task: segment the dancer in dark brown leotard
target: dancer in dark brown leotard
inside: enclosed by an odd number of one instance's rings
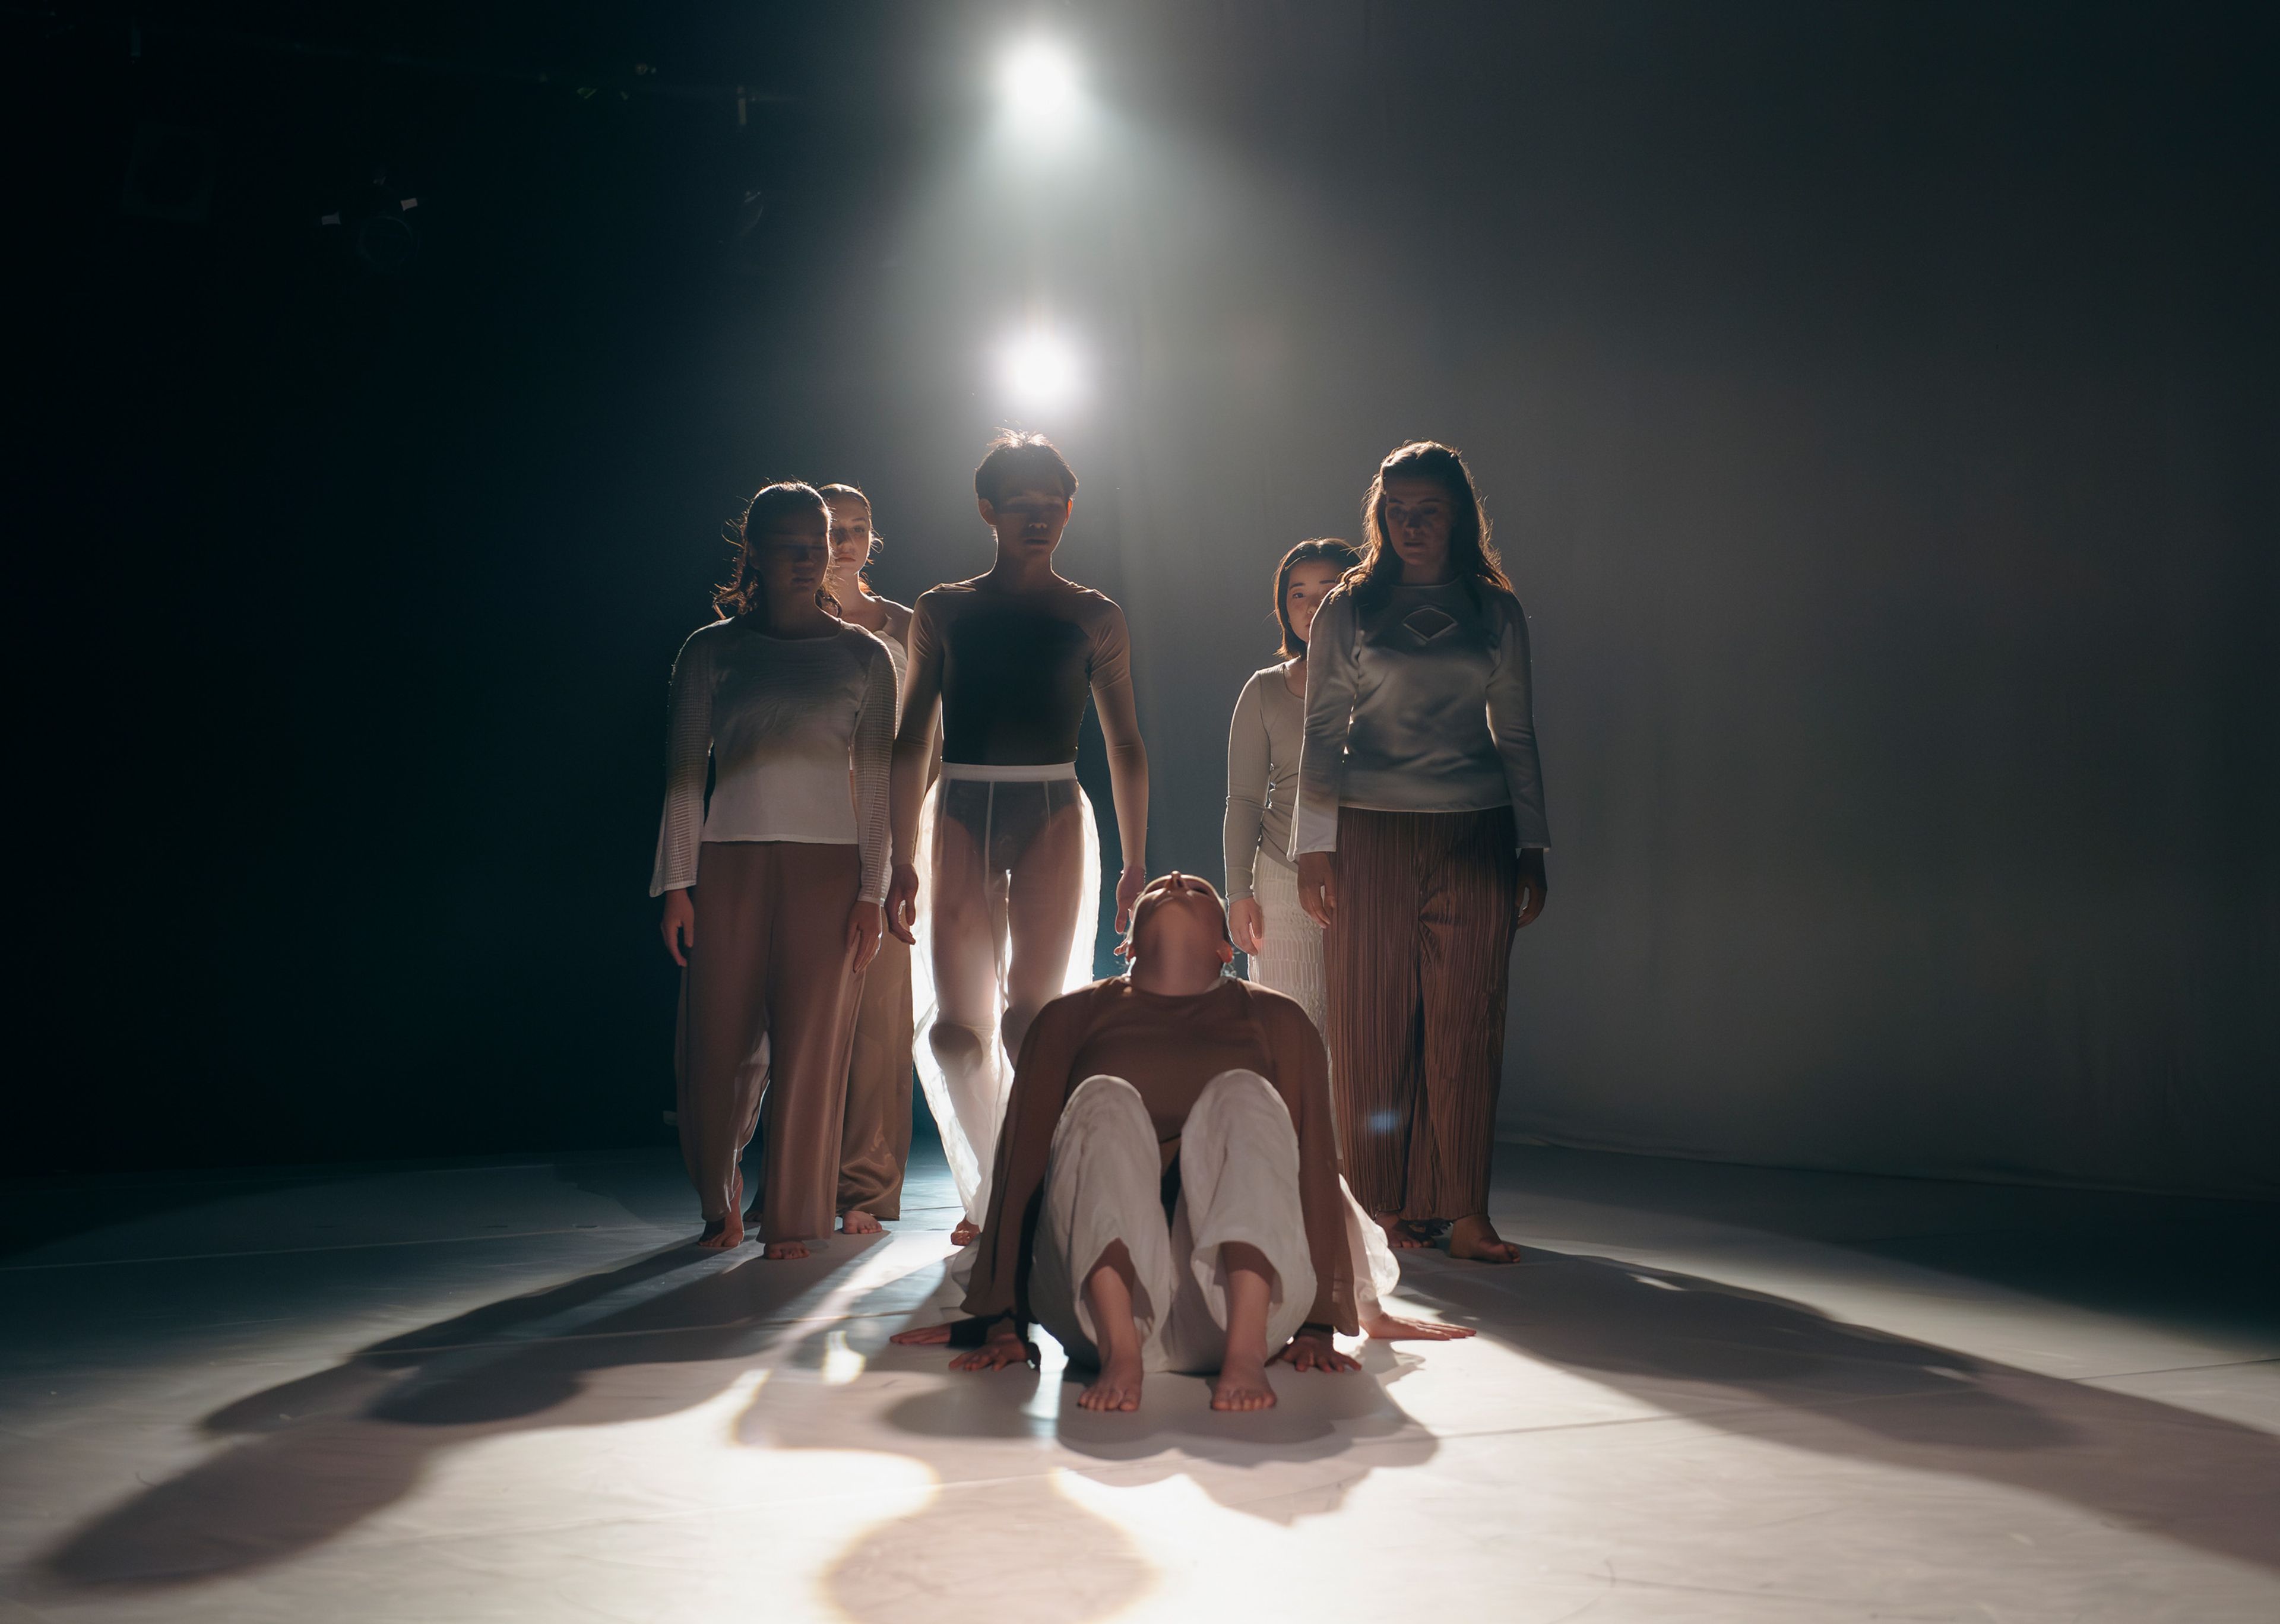
[[[1092,898],[1098,874],[1091,814],[1074,774],[1078,728],[1089,693],[1105,737],[1124,868],[1117,888],[1120,927],[1142,882],[1147,827],[1148,769],[1135,713],[1124,616],[1113,601],[1054,573],[1052,558],[1073,507],[1075,475],[1044,436],[1007,435],[993,443],[975,474],[978,509],[996,537],[997,558],[989,573],[921,594],[912,621],[910,668],[894,760],[894,875],[888,903],[889,928],[913,943],[923,929],[934,1001],[916,1057],[967,1218],[953,1235],[962,1244],[972,1238],[1011,1074],[1010,1058],[1045,1001],[1091,979]],[[922,819],[920,803],[938,714],[944,735],[940,782]]]

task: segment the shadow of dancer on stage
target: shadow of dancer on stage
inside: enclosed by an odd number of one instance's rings
[[[1679,1272],[1614,1259],[1527,1248],[1521,1267],[1499,1272],[1429,1261],[1406,1269],[1404,1292],[1531,1358],[1581,1374],[1686,1420],[1800,1450],[1994,1483],[2075,1504],[2099,1517],[2235,1559],[2280,1569],[2280,1439],[2249,1427],[2147,1398],[2000,1364],[1835,1319],[1806,1305]]]
[[[830,1257],[760,1266],[756,1251],[717,1255],[679,1244],[536,1293],[503,1300],[369,1346],[334,1367],[253,1394],[204,1418],[203,1430],[235,1444],[128,1499],[63,1539],[40,1563],[45,1581],[73,1586],[164,1586],[242,1574],[293,1557],[340,1535],[405,1497],[440,1455],[515,1430],[615,1424],[671,1415],[715,1398],[766,1356],[795,1323],[876,1248],[884,1236],[835,1244]]]

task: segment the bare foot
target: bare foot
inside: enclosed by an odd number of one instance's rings
[[[1381,1312],[1360,1321],[1362,1332],[1370,1339],[1384,1341],[1405,1340],[1442,1341],[1470,1337],[1477,1334],[1474,1328],[1424,1320],[1410,1320]]]
[[[979,1236],[980,1228],[970,1220],[961,1219],[952,1230],[951,1235],[951,1244],[961,1248],[971,1243]]]
[[[1141,1398],[1144,1374],[1141,1358],[1136,1351],[1128,1354],[1111,1354],[1105,1358],[1098,1375],[1082,1393],[1077,1401],[1079,1407],[1098,1412],[1130,1412],[1137,1409]]]
[[[791,1260],[805,1258],[811,1255],[805,1240],[794,1239],[766,1243],[764,1256],[767,1260]]]
[[[1278,1400],[1267,1378],[1264,1360],[1255,1356],[1240,1356],[1230,1350],[1212,1386],[1211,1408],[1221,1412],[1251,1412],[1274,1407]]]
[[[703,1235],[696,1243],[701,1249],[715,1251],[728,1251],[741,1245],[745,1238],[743,1217],[733,1204],[723,1219],[707,1221]]]
[[[841,1215],[841,1233],[851,1235],[867,1235],[882,1233],[882,1223],[867,1211],[857,1208],[849,1210]]]
[[[1500,1238],[1487,1214],[1476,1214],[1457,1220],[1449,1232],[1449,1254],[1452,1258],[1498,1264],[1512,1264],[1521,1260],[1522,1248]]]
[[[1388,1246],[1394,1250],[1422,1250],[1428,1243],[1411,1231],[1406,1223],[1397,1216],[1386,1214],[1372,1214],[1373,1218],[1383,1232]]]

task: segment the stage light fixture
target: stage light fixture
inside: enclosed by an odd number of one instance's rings
[[[1001,350],[999,373],[1008,396],[1013,404],[1030,409],[1048,409],[1068,404],[1082,391],[1082,368],[1075,349],[1058,335],[1043,328],[1030,328],[1011,338]]]
[[[1001,66],[999,82],[1007,112],[1025,123],[1055,127],[1067,122],[1076,112],[1082,99],[1082,80],[1076,59],[1066,48],[1050,39],[1036,38],[1021,42],[1009,51]]]

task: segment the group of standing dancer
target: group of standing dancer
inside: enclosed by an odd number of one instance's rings
[[[914,1060],[958,1186],[965,1320],[904,1332],[897,1342],[961,1345],[957,1367],[981,1370],[1033,1358],[1032,1321],[1100,1373],[1080,1403],[1133,1409],[1147,1370],[1216,1371],[1214,1408],[1272,1405],[1265,1366],[1351,1369],[1332,1333],[1439,1339],[1469,1332],[1386,1313],[1398,1251],[1446,1239],[1452,1257],[1512,1262],[1486,1212],[1511,939],[1544,905],[1545,830],[1523,613],[1498,563],[1472,476],[1453,449],[1417,442],[1387,457],[1365,496],[1363,545],[1310,540],[1284,556],[1275,582],[1282,658],[1244,685],[1229,732],[1225,902],[1198,876],[1145,874],[1149,779],[1120,607],[1052,569],[1077,490],[1075,472],[1043,435],[994,441],[974,476],[978,511],[997,543],[990,570],[925,592],[910,611],[871,593],[864,573],[877,545],[868,500],[851,486],[767,486],[733,528],[736,568],[674,669],[666,804],[653,881],[668,948],[685,969],[677,1052],[681,1139],[712,1249],[738,1246],[756,1221],[768,1258],[802,1258],[834,1228],[862,1234],[898,1215]],[[1073,768],[1088,696],[1103,727],[1124,866],[1114,889],[1124,975],[1091,978],[1099,864],[1092,812]],[[763,1136],[761,1189],[745,1211],[740,1159],[757,1129]],[[1238,947],[1251,958],[1250,981],[1229,977]]]

